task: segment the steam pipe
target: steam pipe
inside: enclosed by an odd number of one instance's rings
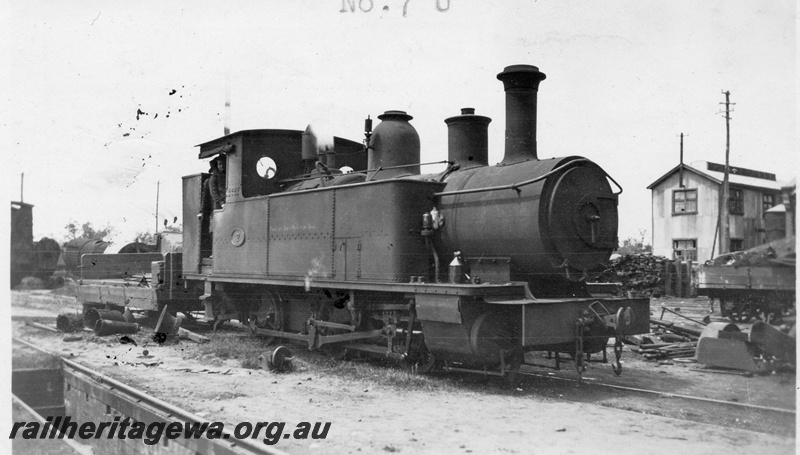
[[[425,237],[426,244],[429,248],[433,256],[434,260],[434,266],[435,270],[434,273],[434,277],[435,283],[440,283],[439,277],[440,263],[438,255],[429,237]]]
[[[356,170],[349,173],[363,173],[376,172],[385,170],[406,168],[416,166],[422,166],[438,164],[445,164],[452,165],[451,161],[443,160],[442,161],[422,163],[416,163],[392,166],[382,167],[376,169]],[[278,182],[283,183],[309,180],[318,178],[317,173],[306,173],[292,178],[283,179]]]

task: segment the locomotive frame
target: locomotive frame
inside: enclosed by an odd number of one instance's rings
[[[449,140],[448,167],[442,174],[420,174],[419,139],[404,111],[387,111],[373,132],[367,119],[364,144],[336,137],[326,143],[311,130],[245,130],[200,145],[199,159],[223,155],[227,161],[227,194],[224,208],[213,210],[202,196],[208,173],[183,177],[183,277],[187,286],[202,286],[202,300],[208,321],[241,320],[257,335],[292,341],[340,355],[356,350],[405,360],[424,372],[438,365],[513,376],[528,351],[539,350],[571,353],[580,373],[585,353],[605,352],[609,337],[616,338],[614,371],[619,373],[622,336],[649,332],[649,299],[597,298],[590,295],[585,282],[604,265],[617,242],[617,195],[609,186],[610,177],[597,164],[577,156],[540,160],[535,152],[536,92],[545,75],[530,65],[514,65],[498,75],[506,89],[506,154],[500,165],[488,166],[486,129],[491,120],[466,108],[461,115],[447,119]],[[455,255],[446,267],[438,252]],[[342,165],[361,171],[345,174],[335,169]]]

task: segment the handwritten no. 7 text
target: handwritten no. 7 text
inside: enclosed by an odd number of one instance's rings
[[[388,13],[390,10],[395,11],[401,8],[403,17],[407,17],[410,9],[411,0],[341,0],[341,6],[340,13],[355,13],[358,11],[365,13],[371,12],[375,10],[382,10],[383,13]],[[450,7],[450,0],[428,0],[435,4],[435,11],[442,12],[447,12]],[[379,3],[384,3],[383,7]]]

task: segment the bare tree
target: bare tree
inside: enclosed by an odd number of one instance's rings
[[[624,257],[632,254],[647,253],[652,253],[652,245],[645,243],[646,234],[647,234],[646,230],[640,230],[638,238],[631,237],[623,240],[616,252]]]
[[[97,229],[93,227],[91,222],[86,222],[80,225],[80,227],[76,221],[72,221],[65,226],[67,233],[67,241],[77,239],[101,239],[107,237],[113,232],[113,228],[107,225],[103,228]]]

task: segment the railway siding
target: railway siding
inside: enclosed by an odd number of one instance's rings
[[[282,375],[243,367],[242,346],[258,349],[258,341],[232,327],[210,336],[211,343],[200,345],[186,341],[158,346],[148,342],[148,329],[131,337],[140,345],[121,344],[113,337],[99,338],[85,333],[83,341],[64,343],[63,336],[15,323],[15,333],[31,339],[52,352],[60,353],[207,419],[223,419],[229,422],[276,420],[290,422],[331,421],[331,431],[326,440],[281,441],[277,448],[291,453],[350,452],[375,453],[389,449],[418,453],[436,453],[471,450],[476,454],[504,450],[524,454],[537,447],[546,450],[589,444],[599,452],[632,453],[672,453],[679,451],[784,453],[794,448],[794,415],[767,415],[759,411],[691,402],[675,396],[681,394],[772,407],[794,404],[794,375],[757,376],[752,378],[698,374],[690,364],[662,365],[644,360],[626,349],[622,357],[626,373],[617,378],[605,363],[588,363],[583,384],[524,376],[518,390],[507,390],[501,381],[472,374],[440,374],[414,377],[394,367],[361,361],[332,361],[323,355],[295,349],[294,371]],[[574,364],[565,360],[560,371],[524,367],[523,372],[575,378]],[[667,302],[691,316],[706,311],[707,301]],[[594,381],[638,388],[663,391],[662,396],[593,386]],[[148,359],[139,359],[144,348],[150,351]],[[530,358],[537,363],[547,363],[539,358]],[[203,332],[202,325],[191,329]]]

